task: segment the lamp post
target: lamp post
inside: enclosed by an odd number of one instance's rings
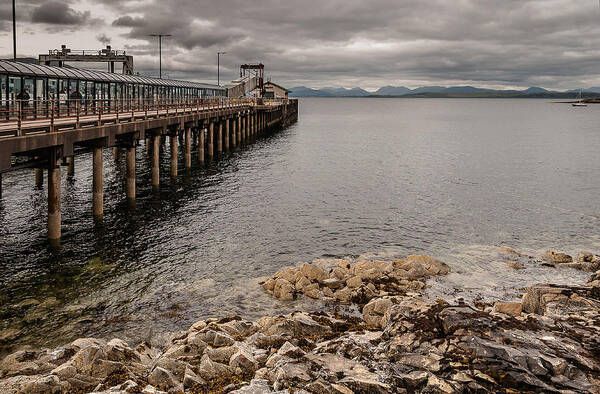
[[[151,34],[148,36],[154,37],[158,37],[159,41],[159,78],[162,79],[162,38],[165,37],[169,37],[172,35],[168,34]]]
[[[13,58],[16,62],[17,57],[16,42],[16,9],[15,0],[12,0],[12,12],[13,32]]]
[[[217,64],[218,72],[218,86],[220,86],[220,55],[223,55],[227,53],[228,52],[217,52],[218,66]]]

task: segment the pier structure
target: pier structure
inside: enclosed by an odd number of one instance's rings
[[[79,104],[70,104],[68,113],[60,113],[49,110],[35,116],[24,116],[23,111],[0,117],[0,198],[2,198],[2,173],[33,168],[35,173],[35,187],[43,187],[43,171],[47,173],[48,218],[47,223],[47,235],[50,240],[59,240],[61,236],[61,168],[66,167],[69,174],[75,176],[75,156],[92,151],[92,213],[95,220],[102,221],[104,196],[103,173],[103,150],[113,148],[126,152],[125,197],[131,206],[135,206],[136,192],[136,146],[144,142],[151,157],[151,184],[154,190],[160,190],[160,152],[161,140],[169,138],[171,149],[170,174],[173,179],[178,177],[178,138],[182,136],[185,169],[192,167],[192,140],[197,141],[197,159],[199,163],[216,159],[224,153],[248,143],[260,135],[278,130],[297,120],[298,112],[298,100],[270,100],[242,98],[212,97],[148,103],[123,107],[121,103],[103,99],[103,106],[92,111]],[[51,108],[53,103],[39,103],[45,108]]]

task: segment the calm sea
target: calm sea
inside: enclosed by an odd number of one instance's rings
[[[236,314],[251,318],[317,305],[310,300],[293,303],[275,302],[260,289],[258,281],[281,267],[316,258],[366,254],[385,258],[425,252],[449,262],[454,273],[433,285],[432,291],[452,297],[518,298],[517,288],[533,282],[581,282],[586,275],[571,269],[549,269],[532,262],[522,272],[507,269],[497,245],[509,245],[534,256],[550,248],[573,253],[584,251],[600,252],[600,105],[581,108],[534,99],[314,99],[301,99],[299,121],[288,129],[224,156],[221,160],[181,173],[176,183],[168,179],[169,145],[162,147],[162,192],[157,196],[151,192],[149,158],[143,145],[137,149],[138,198],[136,211],[127,208],[124,190],[125,158],[105,151],[105,217],[102,225],[95,225],[91,213],[91,155],[77,156],[75,177],[62,176],[63,246],[59,252],[52,251],[45,240],[46,191],[34,189],[33,169],[4,175],[4,196],[0,206],[0,331],[9,334],[7,344],[57,345],[81,336],[116,336],[133,341],[157,337],[163,332],[184,329],[199,318]]]

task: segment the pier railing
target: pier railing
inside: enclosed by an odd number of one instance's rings
[[[125,99],[80,99],[46,100],[42,99],[28,100],[13,100],[8,104],[2,105],[0,112],[0,137],[25,135],[29,132],[55,132],[58,128],[73,127],[79,128],[82,123],[101,125],[107,123],[117,123],[158,117],[173,116],[185,113],[229,109],[246,106],[263,105],[281,105],[286,99],[273,99],[207,97],[203,98]]]

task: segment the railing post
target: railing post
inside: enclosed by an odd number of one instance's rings
[[[54,117],[55,103],[53,98],[51,101],[51,107],[50,126],[50,130],[49,130],[51,133],[54,132]]]
[[[22,135],[22,102],[23,101],[19,100],[17,102],[17,135],[20,136]]]

